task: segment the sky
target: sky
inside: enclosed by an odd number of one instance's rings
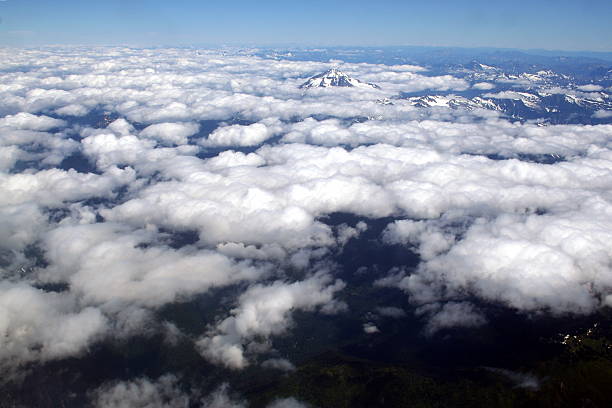
[[[154,46],[175,45],[350,45],[378,46],[395,45],[485,47],[595,51],[612,51],[612,2],[604,0],[576,1],[557,0],[529,1],[395,1],[391,0],[285,1],[270,0],[266,1],[205,1],[117,0],[95,1],[65,0],[0,0],[0,46],[70,45],[75,44]]]

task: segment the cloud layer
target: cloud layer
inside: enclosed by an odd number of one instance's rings
[[[190,340],[206,361],[237,370],[259,361],[270,368],[292,370],[293,362],[273,357],[274,337],[291,332],[293,312],[338,313],[348,309],[337,297],[350,283],[336,278],[333,254],[368,230],[369,219],[393,218],[378,240],[419,254],[420,262],[417,268],[394,268],[376,283],[405,291],[429,334],[458,325],[469,327],[487,324],[486,314],[474,301],[497,303],[525,313],[591,313],[612,303],[612,150],[610,125],[539,125],[506,121],[498,112],[416,108],[403,99],[380,103],[403,92],[493,89],[489,83],[472,84],[450,75],[434,76],[421,67],[343,63],[342,70],[382,89],[297,89],[307,77],[329,68],[329,63],[283,61],[212,51],[105,48],[32,50],[16,53],[0,50],[0,367],[15,367],[85,354],[94,343],[135,334],[165,305],[185,301],[226,286],[237,289],[228,310]],[[163,396],[170,406],[181,406],[187,397],[173,391],[176,379],[163,377],[154,384],[145,379],[107,387],[98,395],[98,406],[122,406],[126,400],[144,406]],[[362,222],[332,226],[324,217],[337,213],[350,213]],[[407,311],[389,305],[379,313],[401,319]],[[519,92],[502,91],[497,98],[521,99]],[[362,329],[375,336],[379,328],[369,322]],[[206,403],[211,407],[225,398],[223,392]],[[274,406],[300,406],[295,400],[284,400]],[[598,91],[590,85],[581,91]]]

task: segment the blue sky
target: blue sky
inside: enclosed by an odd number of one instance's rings
[[[309,45],[416,45],[473,47],[532,48],[574,50],[612,51],[612,0],[566,1],[562,0],[450,1],[439,0],[419,1],[361,0],[349,1],[231,1],[179,0],[175,1],[141,0],[0,0],[0,45],[24,46],[50,44],[198,45],[211,44],[261,45],[282,44]]]

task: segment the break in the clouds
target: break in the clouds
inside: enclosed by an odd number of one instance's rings
[[[347,304],[337,299],[349,283],[335,277],[334,257],[349,241],[367,233],[369,220],[390,217],[384,233],[375,239],[420,255],[417,268],[394,268],[376,283],[405,291],[428,335],[455,326],[475,327],[488,324],[486,315],[473,300],[502,304],[524,313],[590,313],[612,303],[612,205],[612,156],[609,125],[550,125],[510,122],[500,112],[443,108],[421,109],[396,96],[401,92],[491,90],[494,84],[469,82],[449,75],[431,75],[421,67],[341,63],[341,70],[363,81],[376,83],[381,89],[299,89],[300,83],[336,63],[283,61],[239,54],[175,49],[143,50],[125,48],[66,50],[1,51],[0,116],[0,365],[7,368],[85,354],[93,344],[145,330],[169,330],[167,322],[155,322],[157,309],[226,287],[236,289],[227,309],[189,340],[206,361],[236,370],[258,362],[271,369],[292,370],[293,362],[275,357],[274,338],[292,332],[295,311],[326,314],[347,311]],[[147,380],[105,386],[96,394],[98,406],[122,406],[123,401],[151,401],[162,398],[180,405],[187,397],[172,390],[175,379],[163,377],[155,383]],[[353,224],[329,225],[324,218],[333,213],[349,213],[361,220]],[[410,311],[387,305],[376,310],[379,315],[401,319]],[[492,98],[530,101],[528,95],[508,90],[490,94]],[[380,329],[369,321],[361,329],[374,336]],[[298,402],[284,399],[274,406],[299,406]],[[587,85],[576,92],[600,92],[599,88]],[[555,159],[550,163],[537,162],[539,156]],[[226,397],[221,391],[208,405]],[[601,110],[594,115],[605,118],[609,111]]]

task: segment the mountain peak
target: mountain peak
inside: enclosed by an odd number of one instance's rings
[[[336,68],[331,68],[326,71],[310,78],[300,86],[301,89],[305,89],[321,87],[353,87],[368,88],[381,89],[378,85],[370,83],[366,83],[351,77],[345,73]]]

